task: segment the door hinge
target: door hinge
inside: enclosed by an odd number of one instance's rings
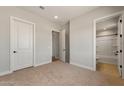
[[[120,65],[120,68],[122,68],[122,65]]]
[[[120,50],[120,53],[122,53],[122,50]]]
[[[122,19],[120,19],[120,23],[122,23]]]
[[[122,37],[122,34],[120,34],[120,37]]]

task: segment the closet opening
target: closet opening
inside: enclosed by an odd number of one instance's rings
[[[115,15],[117,16],[106,17],[108,18],[103,18],[97,21],[96,22],[96,34],[95,32],[96,40],[96,70],[108,75],[108,76],[115,77],[122,77],[122,66],[123,60],[122,62],[123,58],[122,50],[123,45],[121,44],[123,44],[122,31],[122,15]]]
[[[55,31],[52,31],[52,62],[59,60],[59,32]]]

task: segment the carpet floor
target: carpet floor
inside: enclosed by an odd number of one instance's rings
[[[41,85],[47,86],[50,85],[50,86],[67,86],[67,85],[70,85],[70,86],[79,86],[80,84],[81,86],[105,86],[105,85],[124,85],[124,80],[123,80],[117,74],[112,74],[112,75],[107,74],[110,72],[111,73],[110,71],[109,72],[107,70],[101,70],[104,69],[105,67],[108,67],[102,64],[102,65],[98,64],[98,67],[97,71],[86,70],[88,69],[81,68],[70,64],[63,63],[59,61],[54,62],[36,67],[30,67],[30,68],[26,68],[26,69],[19,70],[11,74],[3,76],[0,77],[0,84],[1,86],[41,86]],[[100,66],[102,66],[103,65],[103,67],[100,68]],[[107,73],[105,73],[106,71]]]

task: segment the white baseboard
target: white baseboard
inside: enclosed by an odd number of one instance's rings
[[[39,63],[34,65],[34,67],[40,66],[46,64],[51,63],[51,61],[44,61],[46,62]]]
[[[13,72],[9,71],[4,71],[6,72],[2,72],[1,71],[0,76],[8,75],[6,74],[11,74]]]
[[[3,72],[0,72],[0,76],[2,76],[13,73],[13,71],[7,71]],[[35,67],[46,64],[51,63],[51,61],[45,61],[47,62],[38,63],[40,64],[35,64],[34,67]]]
[[[74,62],[70,62],[70,64],[83,68],[88,69],[94,71],[94,68],[93,68],[86,66],[79,64],[78,64]]]

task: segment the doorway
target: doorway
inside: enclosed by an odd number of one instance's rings
[[[66,49],[66,30],[64,29],[58,32],[59,31],[52,31],[52,61],[54,62],[59,60],[60,61],[66,63],[66,52],[67,54]]]
[[[10,17],[10,28],[11,26],[10,33],[10,48],[11,46],[10,51],[10,68],[11,72],[25,68],[30,67],[34,65],[35,57],[35,53],[34,49],[35,51],[34,44],[34,40],[35,36],[34,38],[35,32],[35,24],[31,22],[15,17]]]
[[[123,49],[123,20],[122,22],[123,18],[123,13],[117,13],[119,14],[115,14],[107,17],[101,18],[97,20],[95,20],[95,42],[94,46],[95,54],[95,66],[94,66],[97,71],[101,71],[101,70],[106,73],[109,74],[113,73],[123,78],[124,77],[123,70],[123,51],[122,53]]]
[[[55,31],[52,31],[52,60],[53,62],[57,60],[59,60],[59,32]]]

